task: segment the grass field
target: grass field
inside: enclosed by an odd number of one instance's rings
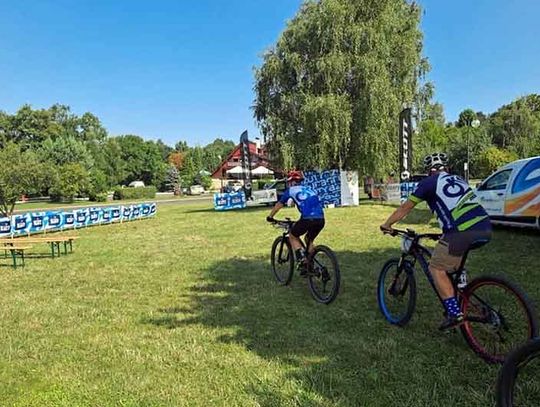
[[[205,205],[161,205],[155,219],[81,230],[72,255],[58,259],[30,258],[25,269],[11,270],[6,260],[0,270],[0,406],[411,406],[489,406],[493,404],[493,386],[499,368],[487,365],[470,351],[459,334],[442,334],[436,330],[442,315],[435,298],[421,275],[417,311],[408,327],[401,329],[387,325],[378,311],[375,293],[377,274],[387,258],[398,254],[399,241],[377,233],[377,227],[393,208],[376,205],[327,210],[327,226],[319,240],[336,249],[342,269],[342,291],[330,307],[314,303],[305,281],[295,276],[290,287],[278,287],[269,269],[269,249],[278,232],[265,223],[266,209],[251,209],[237,212],[215,213]],[[539,234],[497,229],[493,243],[470,256],[469,266],[472,276],[485,272],[505,272],[538,301],[540,297],[540,277],[538,267]],[[427,212],[417,211],[410,226],[426,231]]]

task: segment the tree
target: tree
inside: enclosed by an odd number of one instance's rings
[[[0,214],[3,216],[11,216],[16,205],[16,201],[20,199],[22,195],[38,192],[43,187],[45,173],[35,154],[30,151],[23,152],[18,144],[9,142],[0,151],[0,182]]]
[[[163,160],[158,146],[153,141],[144,141],[141,137],[133,135],[127,135],[116,138],[120,148],[122,161],[125,163],[125,176],[122,182],[126,184],[136,180],[143,180],[145,184],[159,186],[164,182],[166,173],[167,165]]]
[[[463,110],[459,115],[458,122],[457,120],[456,127],[460,127],[471,126],[473,121],[476,119],[476,113],[471,109],[470,108]]]
[[[181,191],[180,184],[180,175],[178,169],[173,165],[169,165],[168,169],[167,170],[167,174],[165,183],[166,185],[166,190],[170,190],[174,191],[174,195],[180,195]]]
[[[89,169],[93,166],[94,162],[93,158],[86,147],[84,143],[71,136],[66,136],[54,139],[48,138],[42,142],[39,151],[43,161],[48,161],[60,166],[70,163],[80,163],[84,168]]]
[[[167,160],[169,164],[173,166],[178,170],[179,170],[183,167],[184,155],[183,153],[177,151],[173,151],[169,156]]]
[[[478,161],[478,169],[480,177],[485,178],[502,166],[518,159],[517,153],[510,151],[501,149],[494,146],[491,146],[483,151],[480,155]]]
[[[508,105],[503,106],[490,116],[489,121],[489,126],[493,139],[494,144],[500,148],[515,151],[520,158],[524,158],[540,154],[540,95],[533,94],[518,99]]]
[[[364,173],[380,174],[390,171],[397,160],[397,118],[404,104],[411,104],[419,90],[420,80],[428,68],[427,60],[421,58],[422,36],[419,28],[420,14],[419,7],[404,0],[356,0],[321,0],[305,2],[281,35],[276,45],[264,53],[262,66],[256,70],[254,114],[265,137],[272,160],[282,168],[323,168],[336,167],[360,169]]]
[[[88,192],[90,186],[89,179],[89,175],[86,169],[81,164],[75,163],[69,163],[56,167],[57,169],[52,185],[49,190],[51,197],[54,201],[73,201],[74,197]]]
[[[160,152],[163,161],[166,161],[169,156],[174,150],[173,148],[166,144],[160,139],[156,140],[156,144]]]
[[[419,123],[418,132],[413,135],[413,167],[416,172],[422,173],[424,172],[423,163],[423,158],[429,154],[432,154],[436,152],[447,152],[449,147],[449,141],[446,127],[437,120],[425,120]]]

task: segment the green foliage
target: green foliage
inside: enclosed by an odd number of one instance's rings
[[[264,185],[270,183],[274,181],[272,178],[265,178],[261,179],[257,179],[255,185],[258,190],[260,190],[264,188]]]
[[[459,127],[471,126],[473,121],[476,119],[476,113],[471,109],[470,108],[463,110],[459,115],[458,122],[457,120],[456,126]]]
[[[423,159],[426,155],[438,152],[448,152],[449,142],[447,129],[444,125],[432,120],[427,120],[420,122],[418,132],[413,135],[413,167],[416,173],[424,173],[423,163]]]
[[[204,187],[205,190],[209,190],[212,186],[213,185],[212,178],[209,176],[203,176],[199,178],[200,184],[200,185]]]
[[[74,163],[69,163],[57,167],[53,177],[52,185],[49,189],[49,193],[53,201],[72,201],[75,196],[87,194],[90,187],[90,180],[89,175],[85,168],[80,164]]]
[[[84,168],[88,169],[92,167],[94,163],[94,161],[88,150],[83,142],[78,140],[72,136],[67,136],[65,137],[59,137],[55,139],[48,138],[42,142],[39,151],[40,156],[43,161],[47,161],[59,166],[60,166],[70,163],[80,163]]]
[[[478,175],[482,178],[486,177],[504,165],[514,161],[518,159],[518,155],[514,152],[506,150],[493,146],[491,146],[483,151],[480,155],[478,161]]]
[[[114,190],[113,198],[116,200],[130,200],[150,198],[151,199],[155,198],[157,190],[156,186],[146,186],[148,187],[130,188],[132,187],[123,188],[119,187]]]
[[[90,195],[89,197],[91,201],[98,202],[107,202],[108,198],[108,194],[105,192],[101,192],[103,193],[98,193],[94,195]]]
[[[396,136],[398,115],[405,103],[411,104],[419,90],[419,81],[428,66],[421,56],[422,36],[419,28],[420,12],[418,7],[403,0],[360,0],[353,2],[346,0],[307,1],[281,35],[276,45],[264,53],[262,66],[256,70],[254,87],[256,94],[254,113],[268,142],[268,147],[275,164],[283,168],[299,167],[303,168],[338,167],[358,169],[365,173],[382,174],[394,170],[397,159]]]
[[[0,151],[0,215],[5,216],[10,216],[15,208],[16,201],[20,199],[22,195],[38,192],[42,186],[46,184],[46,175],[44,171],[44,166],[40,164],[35,154],[31,151],[22,152],[20,146],[9,141]]]
[[[89,177],[89,184],[88,195],[91,200],[98,201],[98,196],[105,195],[105,201],[107,197],[108,183],[106,174],[102,171],[98,169],[95,169],[90,172]]]

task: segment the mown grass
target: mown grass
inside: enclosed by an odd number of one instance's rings
[[[375,293],[377,275],[385,260],[398,254],[398,240],[383,236],[376,229],[393,208],[377,205],[327,210],[327,226],[319,240],[336,249],[342,269],[343,286],[337,301],[328,307],[314,303],[304,280],[295,277],[290,287],[277,287],[269,268],[269,249],[278,232],[265,223],[266,208],[220,213],[200,205],[161,205],[155,219],[80,230],[74,254],[57,259],[30,258],[25,269],[0,268],[0,406],[424,406],[491,406],[498,367],[486,365],[468,349],[459,334],[445,335],[435,330],[442,315],[435,298],[420,274],[418,309],[409,326],[401,330],[387,324],[378,311]],[[540,239],[539,234],[497,229],[493,243],[470,256],[470,273],[506,272],[534,298],[540,300],[540,287],[537,258]],[[427,211],[416,211],[409,226],[427,231]],[[293,209],[287,209],[286,215],[295,216]],[[38,249],[48,253],[47,246]]]

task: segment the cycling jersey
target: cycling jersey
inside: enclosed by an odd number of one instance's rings
[[[297,186],[293,186],[286,189],[280,200],[283,205],[290,199],[292,198],[301,214],[301,219],[324,219],[323,205],[315,191],[311,188],[306,186],[299,185]]]
[[[413,202],[418,203],[422,201],[426,201],[431,211],[436,213],[439,222],[444,233],[451,232],[463,232],[468,230],[491,229],[491,227],[487,213],[481,205],[471,202],[471,199],[475,197],[474,193],[467,183],[458,176],[449,174],[445,172],[439,172],[422,180],[419,184],[417,188],[409,198]]]

